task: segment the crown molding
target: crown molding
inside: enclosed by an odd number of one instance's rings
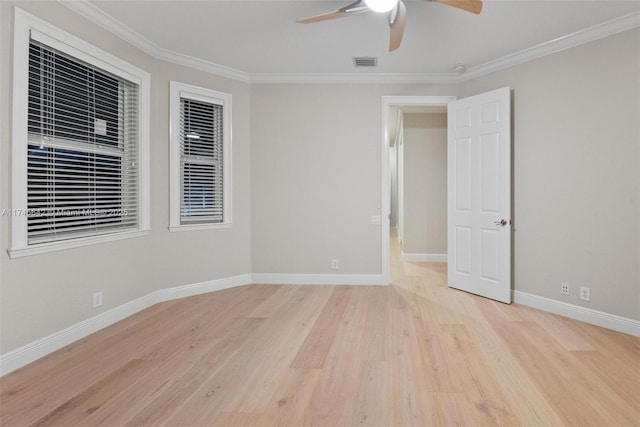
[[[264,84],[455,84],[479,77],[571,48],[635,28],[640,26],[640,10],[576,32],[505,56],[476,66],[469,67],[465,74],[445,73],[250,73],[161,48],[149,40],[95,6],[87,0],[57,0],[61,3],[88,19],[150,55],[161,60],[247,83]]]
[[[160,49],[152,42],[95,6],[86,0],[57,0],[62,4],[89,20],[136,47],[148,54],[155,57],[157,53]]]
[[[72,10],[146,53],[158,59],[179,65],[203,71],[216,75],[244,82],[249,84],[250,78],[248,73],[200,59],[161,48],[146,38],[106,13],[91,3],[87,0],[57,0]]]
[[[219,76],[240,81],[246,83],[250,83],[250,75],[245,72],[228,67],[190,56],[174,52],[160,48],[159,47],[157,52],[154,56],[158,59],[168,62],[206,72]]]
[[[640,26],[640,10],[570,34],[505,56],[496,60],[490,61],[480,65],[469,68],[465,74],[461,76],[460,82],[483,76],[501,70],[581,45],[623,32]]]
[[[450,83],[457,80],[458,74],[445,74],[431,73],[427,74],[413,73],[280,73],[258,74],[250,74],[250,82],[258,84],[371,84],[423,84]]]

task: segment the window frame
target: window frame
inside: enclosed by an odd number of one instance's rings
[[[169,230],[172,232],[229,228],[233,225],[232,214],[232,103],[232,95],[227,93],[170,80],[170,213]],[[180,145],[180,128],[181,110],[180,105],[183,98],[222,106],[223,138],[223,171],[222,175],[223,183],[223,222],[214,222],[191,224],[181,224],[181,195],[182,175]]]
[[[11,208],[2,214],[10,216],[11,242],[8,253],[11,258],[26,256],[79,247],[147,235],[150,229],[149,182],[150,74],[56,27],[41,19],[27,13],[16,7],[14,10],[13,77],[12,113],[11,172]],[[137,84],[139,89],[138,104],[138,142],[137,146],[138,178],[138,203],[139,209],[138,228],[128,230],[118,230],[108,233],[101,232],[97,235],[67,238],[58,241],[28,244],[27,225],[28,204],[27,195],[28,107],[29,71],[29,45],[32,32],[43,43],[76,59],[87,63]]]

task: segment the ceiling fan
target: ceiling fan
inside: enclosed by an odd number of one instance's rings
[[[305,24],[340,18],[353,14],[370,10],[380,13],[388,13],[388,18],[390,30],[390,36],[389,51],[395,51],[400,45],[404,32],[406,21],[406,8],[402,0],[357,0],[357,1],[335,11],[299,20],[296,22]],[[480,13],[483,5],[481,0],[425,0],[427,1],[439,3],[450,6],[476,14]]]

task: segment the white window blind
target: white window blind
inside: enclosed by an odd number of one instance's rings
[[[29,245],[108,233],[137,228],[139,223],[138,188],[138,108],[139,86],[131,82],[32,39],[29,43],[28,68],[28,117],[27,204],[29,216],[27,222],[27,240]]]
[[[220,104],[187,98],[180,98],[180,118],[179,127],[181,181],[180,196],[180,225],[211,223],[224,223],[224,152],[224,107]]]

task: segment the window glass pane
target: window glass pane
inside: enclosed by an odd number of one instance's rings
[[[120,87],[119,80],[95,68],[68,57],[36,42],[31,42],[29,57],[29,118],[28,129],[30,133],[54,139],[63,139],[108,146],[118,147],[119,131],[119,97]]]
[[[222,114],[222,106],[186,99],[181,100],[183,115],[183,134],[182,138],[183,150],[183,154],[187,156],[206,156],[211,157],[215,156],[217,149],[216,144],[222,137],[222,128],[221,123],[217,126],[217,119],[221,120]]]
[[[136,85],[32,40],[29,55],[28,149],[27,166],[27,202],[30,215],[27,221],[27,244],[34,244],[108,233],[138,226],[137,205],[137,152],[138,89]]]
[[[216,183],[220,178],[216,172],[216,166],[212,164],[193,164],[185,163],[183,166],[183,184],[182,216],[186,219],[199,220],[206,219],[210,222],[222,222],[223,218],[221,194],[215,190],[219,187]]]
[[[30,214],[28,218],[28,232],[30,241],[35,242],[51,235],[59,236],[81,230],[85,232],[112,226],[119,226],[127,220],[128,212],[123,207],[121,156],[88,153],[79,151],[51,148],[42,148],[30,145],[28,157],[28,207]]]
[[[180,116],[181,186],[181,220],[182,224],[197,223],[220,223],[224,222],[223,206],[223,105],[182,98],[180,102]]]

